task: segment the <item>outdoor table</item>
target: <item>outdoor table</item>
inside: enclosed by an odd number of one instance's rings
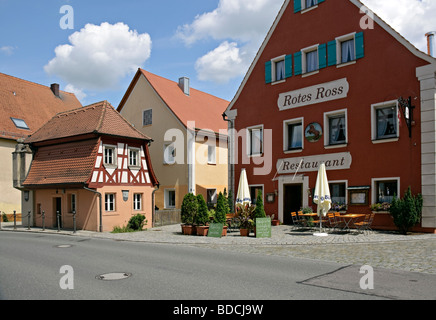
[[[365,217],[365,214],[344,214],[346,215],[341,215],[340,218],[342,218],[345,224],[343,229],[351,230],[350,229],[350,224],[352,224],[355,228],[355,222],[360,218]]]
[[[310,218],[318,217],[318,214],[316,213],[304,213],[306,214],[299,213],[298,216],[304,218],[306,221],[306,226],[308,222],[309,217]]]

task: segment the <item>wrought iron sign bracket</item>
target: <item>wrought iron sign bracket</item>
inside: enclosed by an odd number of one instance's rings
[[[404,98],[400,97],[398,100],[399,106],[401,110],[407,126],[409,131],[409,138],[413,137],[412,136],[412,127],[415,123],[413,115],[413,112],[416,106],[412,106],[412,97],[409,97],[406,101]]]

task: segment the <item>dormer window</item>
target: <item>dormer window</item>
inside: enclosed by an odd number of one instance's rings
[[[30,129],[26,123],[23,119],[13,118],[11,116],[11,119],[16,127],[19,129],[30,130]]]

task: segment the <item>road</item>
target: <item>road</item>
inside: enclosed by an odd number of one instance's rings
[[[5,300],[151,300],[218,300],[222,301],[243,300],[303,300],[332,299],[435,299],[436,275],[374,268],[374,289],[361,289],[361,278],[370,274],[360,273],[360,266],[289,257],[230,252],[187,245],[153,244],[80,237],[62,236],[51,234],[0,232],[0,299]],[[119,280],[109,280],[112,275],[124,278]]]

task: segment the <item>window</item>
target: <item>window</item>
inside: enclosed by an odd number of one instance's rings
[[[284,141],[283,150],[286,151],[301,150],[303,147],[303,118],[298,118],[300,119],[296,119],[284,121],[284,137],[283,135]]]
[[[133,199],[133,204],[134,210],[138,211],[142,210],[142,194],[134,194]]]
[[[364,57],[364,36],[362,31],[358,33],[353,33],[338,37],[334,40],[328,43],[328,66],[336,65],[339,67],[353,63],[357,60]]]
[[[345,63],[349,62],[354,61],[356,56],[355,53],[355,44],[354,37],[353,39],[347,40],[340,43],[341,47],[341,63]]]
[[[337,206],[344,206],[346,203],[346,183],[330,183],[329,186],[331,197],[332,204],[334,204]]]
[[[111,212],[115,211],[115,194],[105,194],[105,211],[110,212]]]
[[[174,189],[165,189],[164,196],[165,208],[175,208],[176,204],[176,194]]]
[[[373,203],[391,203],[395,194],[399,198],[399,178],[381,178],[379,179],[373,179]]]
[[[318,50],[313,50],[305,53],[306,62],[305,65],[305,72],[303,73],[309,73],[318,70]]]
[[[287,78],[292,77],[292,54],[290,55],[283,55],[275,58],[265,63],[265,82],[275,84],[283,81]]]
[[[258,194],[261,192],[262,192],[262,198],[263,196],[263,186],[250,186],[250,191],[251,201],[253,205],[255,205],[257,201]],[[263,201],[263,198],[262,199]]]
[[[68,212],[71,213],[76,212],[76,194],[68,194]]]
[[[347,109],[342,109],[344,110],[340,110],[329,112],[324,114],[324,128],[326,128],[325,141],[324,140],[325,146],[335,146],[342,145],[347,143]]]
[[[11,118],[11,119],[16,127],[19,129],[30,130],[28,126],[24,120],[15,118]]]
[[[217,190],[215,189],[207,189],[207,204],[216,204],[217,202]]]
[[[165,144],[164,147],[164,163],[167,164],[174,164],[175,162],[175,148],[173,144],[172,143],[170,144]]]
[[[294,13],[298,13],[299,12],[303,13],[307,11],[312,8],[316,8],[318,4],[319,4],[325,1],[326,0],[294,0]]]
[[[208,164],[216,164],[216,146],[214,145],[208,145]]]
[[[130,149],[129,147],[129,166],[139,166],[139,149]]]
[[[153,125],[152,124],[152,109],[148,109],[150,110],[144,110],[143,113],[143,126]]]
[[[285,62],[284,60],[280,60],[280,61],[275,62],[275,76],[274,80],[276,81],[280,81],[285,79]]]
[[[263,128],[261,127],[255,127],[251,128],[248,128],[248,137],[247,141],[248,147],[248,155],[261,155],[263,151]]]
[[[372,105],[372,139],[374,143],[381,142],[388,142],[393,140],[391,139],[397,140],[399,136],[399,131],[398,129],[399,125],[398,110],[397,101],[393,101],[374,105]]]
[[[104,163],[110,165],[116,165],[116,147],[114,146],[106,146],[108,145],[104,146]]]
[[[302,8],[307,9],[309,8],[317,5],[318,4],[318,0],[304,0],[304,7]]]

